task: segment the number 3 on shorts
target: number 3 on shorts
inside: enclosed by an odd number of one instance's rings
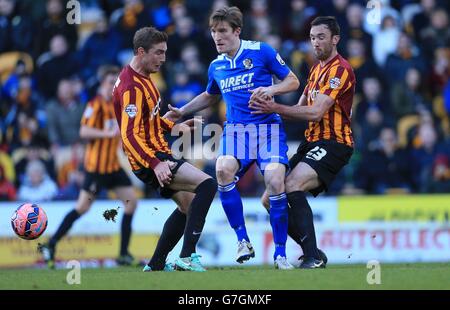
[[[325,149],[321,148],[318,146],[317,146],[312,149],[306,154],[306,158],[311,159],[318,161],[322,159],[327,153],[327,152]]]

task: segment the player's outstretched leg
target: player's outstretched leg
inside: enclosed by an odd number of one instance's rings
[[[217,182],[212,178],[208,178],[200,183],[195,190],[195,197],[192,202],[188,212],[185,230],[184,231],[184,237],[183,246],[180,254],[180,258],[176,260],[176,266],[181,269],[185,270],[201,272],[206,271],[199,260],[200,256],[196,252],[196,244],[197,244],[204,226],[205,220],[211,204],[217,190]]]
[[[116,260],[118,265],[123,265],[127,266],[135,264],[134,257],[129,253],[128,249],[131,236],[132,232],[132,223],[133,215],[136,209],[137,205],[137,200],[135,192],[132,186],[122,186],[115,189],[117,196],[123,203],[125,207],[124,216],[123,214],[121,225],[121,230],[120,251],[119,256]]]
[[[72,226],[75,221],[80,218],[81,215],[88,211],[92,203],[92,195],[85,190],[81,190],[80,194],[78,199],[76,208],[67,213],[63,220],[59,226],[55,234],[49,239],[48,243],[40,246],[39,250],[44,260],[47,264],[49,268],[54,268],[55,258],[56,246],[60,239],[65,236]]]
[[[174,191],[186,191],[196,194],[190,205],[187,213],[186,224],[184,228],[184,237],[182,249],[179,257],[175,262],[177,269],[193,271],[207,271],[200,262],[199,256],[196,252],[196,246],[202,232],[205,222],[206,217],[217,190],[217,182],[208,175],[188,163],[183,163],[178,169],[173,179],[168,188]]]
[[[324,261],[318,251],[315,233],[312,211],[304,192],[316,188],[320,185],[320,183],[317,174],[307,163],[300,162],[291,172],[286,179],[286,187],[288,200],[297,221],[298,229],[302,238],[304,257],[299,267],[307,269],[322,268],[325,266]]]
[[[269,195],[270,213],[270,221],[272,228],[275,247],[274,256],[273,254],[275,268],[285,270],[294,268],[288,261],[286,255],[286,246],[288,227],[288,207],[286,194],[284,190],[284,177],[286,169],[285,166],[279,163],[269,163],[264,170],[264,178]]]
[[[178,206],[168,218],[165,223],[154,253],[150,261],[144,268],[143,272],[154,271],[158,271],[162,270],[167,271],[174,271],[173,265],[166,262],[168,254],[172,251],[183,235],[186,224],[186,214],[194,197],[193,193],[179,191],[175,193],[172,198],[177,204]]]
[[[229,156],[221,156],[217,159],[216,166],[216,173],[219,185],[218,186],[219,196],[226,216],[230,225],[234,230],[236,234],[238,242],[238,247],[236,259],[237,263],[242,263],[255,256],[255,253],[253,247],[250,242],[246,229],[243,211],[243,203],[239,192],[236,187],[235,179],[235,175],[239,168],[239,164],[235,157]]]
[[[288,207],[288,236],[292,238],[301,248],[304,254],[304,245],[298,227],[299,219],[297,219],[295,212],[293,212],[292,208]],[[266,189],[261,198],[261,202],[264,207],[270,215],[270,210],[269,195]],[[324,263],[321,268],[325,268],[328,261],[328,259],[324,251],[318,248],[318,252],[320,257]],[[298,259],[298,265],[301,265],[306,255],[302,254]]]

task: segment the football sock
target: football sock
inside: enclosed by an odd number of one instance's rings
[[[221,185],[218,186],[219,196],[224,210],[229,222],[231,226],[235,231],[238,241],[245,240],[249,242],[249,238],[246,230],[244,217],[243,210],[243,206],[240,194],[237,189],[235,182],[223,186]]]
[[[288,207],[288,235],[298,244],[299,244],[303,251],[303,244],[301,236],[296,223],[296,217],[291,207]]]
[[[154,253],[148,265],[153,270],[163,270],[167,257],[169,253],[176,245],[181,238],[183,234],[186,223],[186,215],[179,210],[180,209],[175,209],[171,215],[168,218],[165,223]]]
[[[124,214],[122,219],[121,226],[121,238],[120,251],[120,255],[127,255],[128,253],[128,247],[132,229],[131,224],[133,216],[133,214]]]
[[[296,191],[287,194],[288,200],[292,210],[295,219],[295,223],[299,232],[300,232],[301,240],[303,244],[302,248],[306,257],[310,257],[319,258],[319,256],[317,248],[315,232],[313,218],[313,214],[308,202],[305,196],[305,193],[301,191]]]
[[[185,230],[184,231],[184,237],[182,249],[179,257],[190,257],[192,253],[196,252],[195,248],[202,232],[206,217],[217,190],[217,184],[216,180],[212,178],[208,178],[208,179],[199,184],[195,190],[195,196],[190,205],[187,217]]]
[[[272,227],[273,235],[275,246],[274,259],[279,255],[286,258],[286,246],[288,226],[288,210],[286,194],[287,193],[283,193],[275,195],[271,195],[269,198],[270,204],[270,222]]]
[[[75,210],[77,209],[73,209],[67,214],[61,223],[56,232],[51,238],[49,241],[49,247],[53,248],[55,247],[57,242],[69,231],[73,224],[80,216],[80,214]]]
[[[303,243],[302,243],[300,234],[296,226],[297,226],[295,222],[295,217],[292,211],[292,207],[291,209],[288,205],[288,236],[292,238],[297,244],[299,244],[302,249],[303,249]],[[268,209],[266,209],[269,214],[270,216],[270,210]]]

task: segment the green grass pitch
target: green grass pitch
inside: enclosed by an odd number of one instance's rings
[[[68,290],[85,289],[127,289],[162,290],[167,289],[180,290],[193,289],[208,290],[212,289],[221,290],[259,290],[271,290],[339,289],[450,289],[450,264],[440,263],[433,264],[381,264],[381,284],[369,285],[366,280],[367,275],[370,270],[364,265],[330,265],[326,269],[312,270],[296,270],[283,271],[275,270],[270,266],[265,266],[210,268],[206,273],[178,272],[157,272],[143,273],[140,267],[135,267],[103,269],[81,269],[81,285],[69,285],[66,281],[67,273],[71,270],[18,269],[0,270],[0,289],[64,289]]]

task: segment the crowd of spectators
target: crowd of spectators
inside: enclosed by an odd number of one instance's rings
[[[280,1],[258,0],[213,0],[80,0],[81,24],[71,24],[66,18],[72,7],[66,8],[66,0],[0,0],[0,200],[38,201],[61,199],[76,199],[83,177],[83,142],[79,136],[80,119],[87,101],[95,95],[98,84],[96,70],[103,64],[126,65],[132,56],[132,38],[135,31],[144,26],[154,26],[169,34],[167,60],[161,72],[152,76],[163,96],[163,113],[169,103],[180,108],[206,88],[208,65],[217,55],[208,27],[208,16],[215,9],[225,5],[237,5],[244,13],[243,39],[265,41],[277,50],[301,81],[300,90],[277,99],[290,106],[296,103],[304,87],[308,72],[315,61],[309,41],[309,23],[317,15],[334,15],[342,28],[338,50],[352,64],[357,80],[352,116],[355,141],[355,151],[351,161],[337,178],[329,194],[450,193],[450,36],[449,3],[445,0],[378,0],[380,11],[376,12],[362,0],[286,0]],[[243,195],[260,195],[263,190],[263,183],[258,170],[253,167],[239,183]],[[307,124],[287,121],[285,125],[291,153],[295,151]],[[202,112],[205,123],[223,124],[224,109],[222,103]],[[214,175],[214,160],[196,160],[193,164]],[[154,193],[146,189],[140,189],[143,196],[151,197]]]

